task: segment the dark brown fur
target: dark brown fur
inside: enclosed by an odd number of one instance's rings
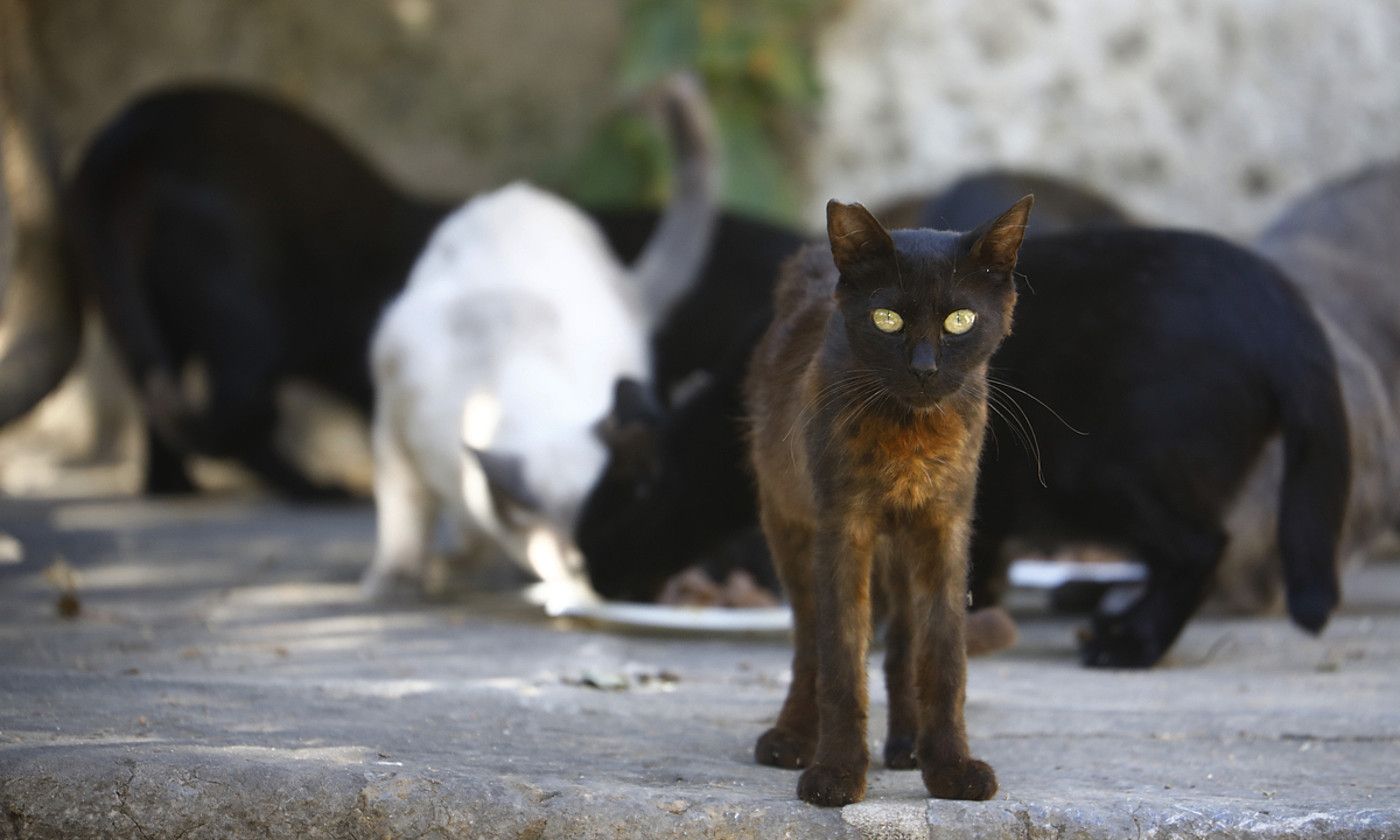
[[[872,623],[872,582],[888,620],[885,669],[889,693],[889,729],[884,758],[890,768],[920,767],[929,793],[940,798],[987,799],[998,789],[992,768],[970,756],[964,725],[966,577],[974,492],[986,421],[986,362],[1009,329],[1015,293],[1011,275],[1030,205],[1027,199],[971,234],[884,230],[860,205],[828,205],[830,250],[810,246],[789,261],[775,293],[775,320],[756,351],[747,384],[753,464],[758,478],[761,523],[795,615],[793,682],[775,725],[755,745],[759,763],[806,770],[799,781],[798,796],[817,805],[843,805],[863,798],[868,763],[865,661]],[[973,308],[981,331],[955,336],[942,332],[943,317],[957,308]],[[868,317],[872,308],[893,308],[906,318],[898,335],[874,332]]]

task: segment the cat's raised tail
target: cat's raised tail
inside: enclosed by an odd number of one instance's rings
[[[659,91],[674,159],[674,176],[670,200],[657,227],[631,269],[639,307],[649,332],[662,322],[673,306],[691,289],[706,259],[715,223],[720,179],[715,120],[700,82],[691,74],[677,74],[664,81]]]

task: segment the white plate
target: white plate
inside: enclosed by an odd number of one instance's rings
[[[579,603],[566,605],[554,611],[554,615],[593,620],[631,627],[702,632],[784,632],[791,628],[791,611],[785,607],[756,608],[690,607],[607,601],[595,603]]]
[[[1141,563],[1126,561],[1084,562],[1022,558],[1012,562],[1009,572],[1009,580],[1013,586],[1036,589],[1052,589],[1071,582],[1097,583],[1106,585],[1143,582],[1147,576],[1145,567]]]

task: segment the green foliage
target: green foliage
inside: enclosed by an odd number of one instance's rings
[[[621,93],[634,96],[676,70],[696,69],[701,75],[721,127],[724,174],[723,203],[731,208],[783,221],[797,220],[801,192],[799,143],[803,126],[821,96],[812,53],[819,23],[839,0],[629,0],[626,10],[626,33],[618,73]],[[630,114],[619,114],[601,124],[582,154],[558,182],[561,189],[578,200],[591,205],[659,203],[667,194],[670,165],[666,145],[652,122]]]

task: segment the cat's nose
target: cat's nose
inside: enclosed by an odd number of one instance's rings
[[[927,341],[921,341],[915,347],[911,356],[910,368],[913,373],[922,378],[927,378],[938,371],[937,354],[931,342]]]

